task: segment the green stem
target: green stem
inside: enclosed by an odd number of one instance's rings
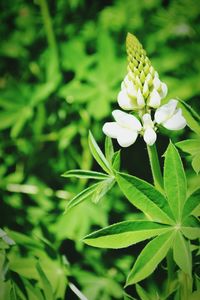
[[[58,68],[59,66],[59,61],[58,50],[55,35],[53,30],[52,21],[49,11],[48,7],[47,2],[46,0],[38,0],[38,3],[40,6],[42,16],[44,25],[46,32],[47,40],[50,48],[54,54],[55,60],[56,58],[56,64]]]
[[[162,192],[163,192],[163,180],[160,165],[157,152],[156,146],[155,144],[151,146],[147,146],[148,154],[151,168],[154,184],[157,189]]]

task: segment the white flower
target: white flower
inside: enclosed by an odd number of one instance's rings
[[[186,125],[186,121],[184,117],[182,115],[182,111],[179,107],[178,109],[177,106],[178,101],[174,99],[171,99],[168,103],[162,106],[156,110],[155,115],[155,119],[156,123],[161,124],[166,128],[170,130],[178,130],[183,129]]]
[[[112,114],[115,120],[115,122],[108,122],[104,124],[103,128],[103,132],[109,137],[117,139],[118,142],[121,147],[127,147],[133,144],[136,140],[139,132],[142,128],[141,124],[137,118],[132,115],[131,115],[120,110],[114,110]]]
[[[154,144],[157,138],[156,132],[154,130],[154,124],[152,120],[151,119],[151,115],[147,113],[142,116],[142,117],[144,133],[143,137],[145,142],[149,145],[150,145],[150,146]]]
[[[145,101],[140,89],[137,90],[133,83],[129,78],[127,74],[123,81],[121,87],[121,91],[119,92],[117,100],[120,107],[125,110],[135,110],[143,108],[145,105]]]
[[[147,102],[150,107],[154,108],[158,108],[160,105],[161,104],[161,100],[166,97],[168,89],[167,90],[167,85],[163,82],[161,82],[159,78],[157,72],[153,81],[153,89],[149,96],[149,98]]]

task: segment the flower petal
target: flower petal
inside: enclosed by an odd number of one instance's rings
[[[156,110],[155,115],[154,117],[156,122],[159,124],[167,120],[172,117],[175,112],[178,101],[174,99],[171,99],[168,103],[162,106]]]
[[[155,89],[154,88],[150,95],[148,103],[149,106],[155,108],[159,107],[161,102],[161,98],[157,90]]]
[[[161,82],[158,76],[158,75],[154,77],[153,84],[155,89],[158,90],[160,88],[161,84]]]
[[[143,108],[145,105],[144,97],[143,96],[140,89],[138,89],[137,96],[137,103],[139,108]]]
[[[178,109],[176,113],[170,118],[166,121],[161,124],[166,128],[170,130],[179,130],[184,128],[187,124],[185,119],[182,115],[182,110],[180,109]]]
[[[168,90],[168,89],[167,85],[163,82],[161,84],[161,91],[159,93],[161,97],[161,99],[165,98],[167,94]]]
[[[134,131],[127,128],[120,128],[120,132],[119,130],[117,140],[120,146],[123,147],[128,147],[133,144],[136,140],[138,135],[137,131]]]
[[[140,131],[142,128],[141,124],[137,118],[130,114],[124,112],[120,110],[114,110],[112,113],[113,116],[116,122],[122,127],[134,130],[135,131]]]
[[[145,142],[149,145],[150,145],[150,146],[154,144],[157,138],[156,132],[152,129],[154,128],[148,127],[144,132],[144,133],[143,137]]]
[[[123,90],[119,92],[117,100],[118,100],[118,103],[121,108],[125,110],[133,110],[135,106],[133,104],[132,100],[128,95],[125,89],[123,89]]]
[[[149,128],[147,127],[153,128],[154,126],[154,124],[151,119],[151,115],[147,113],[142,116],[143,126],[144,129]]]
[[[105,135],[106,135],[112,138],[117,138],[118,134],[119,131],[121,127],[119,127],[121,126],[116,123],[118,122],[109,122],[105,123],[102,129]]]

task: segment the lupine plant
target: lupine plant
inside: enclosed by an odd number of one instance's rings
[[[160,80],[159,76],[138,39],[132,34],[128,33],[126,41],[128,60],[127,74],[123,80],[117,100],[121,109],[117,109],[112,112],[114,122],[106,122],[103,126],[103,131],[106,135],[105,144],[105,155],[100,148],[91,132],[89,134],[89,147],[94,158],[101,168],[102,172],[82,170],[70,170],[63,174],[64,177],[73,177],[90,179],[96,181],[68,202],[66,209],[66,213],[75,206],[89,198],[96,203],[109,191],[116,182],[125,198],[142,214],[138,217],[128,221],[121,221],[91,233],[83,239],[86,244],[94,247],[115,249],[124,248],[143,241],[147,241],[134,263],[132,268],[127,274],[125,288],[134,284],[141,300],[154,299],[167,299],[186,300],[199,299],[198,282],[194,266],[195,257],[198,253],[197,241],[200,236],[199,225],[197,217],[199,209],[199,203],[200,189],[191,194],[187,193],[187,181],[182,160],[175,144],[171,140],[164,154],[164,163],[163,172],[160,166],[160,159],[157,152],[156,143],[159,139],[158,132],[164,128],[169,132],[172,131],[183,130],[186,125],[190,126],[192,108],[189,109],[184,117],[185,104],[177,99],[165,100],[168,90],[166,84]],[[116,140],[121,147],[128,147],[136,142],[137,136],[142,136],[148,153],[153,180],[153,185],[142,179],[120,171],[120,150],[115,152],[111,138]],[[166,265],[166,279],[157,294],[153,296],[138,283],[148,278],[160,264]],[[189,141],[176,143],[178,147],[187,148]],[[126,294],[124,299],[135,299]]]

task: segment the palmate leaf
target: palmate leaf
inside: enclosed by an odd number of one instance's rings
[[[120,188],[123,193],[131,203],[139,209],[151,220],[162,223],[167,224],[172,224],[174,223],[170,209],[166,200],[164,196],[150,184],[136,177],[132,176],[122,173],[117,173],[116,178],[118,184]]]
[[[181,219],[183,209],[186,198],[187,186],[185,174],[181,159],[179,154],[177,150],[174,145],[170,143],[165,154],[164,171],[164,186],[168,201],[172,211],[177,221],[180,221]]]
[[[161,224],[149,221],[126,221],[117,223],[97,231],[90,234],[84,238],[84,242],[89,245],[102,248],[108,248],[115,249],[127,247],[131,245],[169,231],[171,228],[170,226],[162,225]]]
[[[108,179],[109,177],[108,175],[104,173],[98,172],[87,170],[80,170],[78,169],[76,170],[77,169],[68,171],[61,175],[63,177],[70,177],[83,178],[92,179],[101,180]]]
[[[175,232],[172,231],[165,233],[155,238],[147,244],[138,257],[131,271],[128,276],[127,280],[126,285],[127,286],[134,284],[144,279],[150,275],[156,268],[166,255],[171,246],[173,242],[174,237],[174,233]]]
[[[174,260],[181,270],[187,274],[191,277],[192,265],[192,259],[190,250],[189,241],[187,241],[179,231],[178,231],[175,236],[173,247],[173,254]]]

